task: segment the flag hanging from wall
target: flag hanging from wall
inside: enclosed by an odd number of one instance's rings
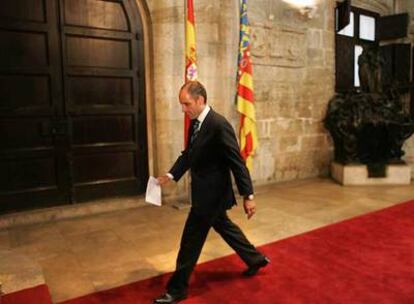
[[[247,7],[246,0],[240,0],[240,40],[238,60],[237,89],[237,96],[236,101],[237,105],[237,109],[241,116],[240,123],[240,130],[239,134],[240,138],[240,148],[242,157],[243,157],[250,172],[252,172],[253,162],[253,156],[258,146],[258,138],[256,128],[256,122],[254,101],[253,94],[252,65],[250,51],[250,27],[248,23],[247,12]]]
[[[190,81],[197,80],[198,73],[197,69],[196,56],[196,50],[195,27],[195,21],[193,5],[193,0],[186,0],[186,10],[185,33],[185,82]],[[188,137],[188,131],[190,124],[190,118],[186,114],[184,120],[184,145],[186,145]]]

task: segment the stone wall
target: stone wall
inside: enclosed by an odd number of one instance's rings
[[[319,1],[317,9],[313,16],[303,15],[296,9],[281,1],[250,0],[248,4],[249,17],[253,33],[252,42],[253,68],[258,127],[260,144],[254,163],[253,177],[255,184],[259,184],[325,175],[328,173],[328,165],[332,156],[332,148],[327,134],[322,125],[327,103],[334,92],[334,62],[333,1],[327,0]],[[153,154],[155,165],[155,174],[162,173],[168,170],[182,148],[183,136],[183,119],[177,99],[178,90],[183,80],[184,52],[184,1],[160,0],[148,0],[153,37],[154,95],[155,150]],[[235,83],[239,30],[238,9],[239,1],[200,0],[195,2],[196,33],[199,70],[199,78],[207,87],[210,105],[229,119],[237,131],[239,118],[234,105]],[[186,191],[185,181],[173,186],[166,191],[167,196],[175,196]]]
[[[183,148],[183,116],[178,100],[178,92],[184,80],[184,1],[172,0],[147,0],[148,9],[150,14],[153,50],[151,55],[152,59],[153,71],[152,79],[154,91],[152,103],[153,111],[152,128],[155,140],[154,145],[154,150],[151,156],[154,162],[154,172],[149,173],[156,175],[167,172]],[[199,80],[205,84],[208,92],[208,103],[216,110],[231,119],[235,123],[234,104],[234,95],[236,68],[237,63],[238,25],[237,13],[238,9],[238,1],[198,0],[195,4],[196,32],[197,51],[199,71]],[[185,196],[187,184],[185,178],[183,181],[167,188],[165,193],[167,197]]]
[[[255,96],[257,110],[260,145],[254,165],[254,179],[259,183],[291,180],[328,174],[328,165],[332,157],[332,148],[322,122],[328,102],[334,93],[334,58],[333,1],[320,1],[310,19],[306,14],[302,14],[295,8],[282,1],[250,1],[250,18],[253,34],[252,50],[254,66]]]
[[[253,177],[255,184],[261,184],[327,175],[333,151],[329,136],[322,124],[328,101],[333,96],[335,77],[334,12],[335,0],[318,0],[315,10],[303,13],[283,1],[265,0],[249,0],[248,13],[252,29],[252,48],[255,95],[260,146],[255,157]],[[178,91],[183,81],[184,53],[184,0],[146,0],[149,13],[153,49],[151,53],[153,72],[150,80],[153,84],[152,110],[152,132],[154,140],[154,149],[150,156],[154,164],[152,174],[161,174],[167,171],[183,148],[183,117],[178,102]],[[216,110],[229,118],[237,131],[239,116],[234,107],[235,84],[239,31],[238,0],[196,0],[195,7],[197,51],[199,67],[199,79],[207,86],[209,103]],[[390,14],[394,11],[394,0],[354,0],[353,5],[379,12],[383,15]],[[185,181],[166,189],[166,197],[174,197],[187,193]]]
[[[396,0],[353,0],[352,2],[352,6],[353,6],[365,9],[379,13],[381,15],[389,15],[393,13],[394,11],[394,3]],[[408,0],[404,0],[400,2],[403,2]]]
[[[334,92],[334,0],[320,0],[312,16],[302,14],[295,8],[282,1],[264,0],[248,1],[249,17],[253,32],[252,43],[253,69],[260,145],[254,163],[253,177],[255,185],[311,177],[328,174],[328,165],[332,157],[332,146],[322,123],[328,101]],[[153,174],[160,174],[168,170],[182,148],[183,136],[183,119],[177,99],[178,90],[183,81],[184,49],[183,0],[179,5],[173,0],[148,0],[153,38],[153,49],[154,119],[155,149],[153,155],[155,165]],[[207,87],[210,105],[229,118],[237,131],[239,118],[234,105],[235,81],[239,31],[238,9],[239,1],[200,0],[195,2],[196,33],[199,68],[199,78]],[[186,181],[166,189],[166,197],[174,197],[186,192]]]

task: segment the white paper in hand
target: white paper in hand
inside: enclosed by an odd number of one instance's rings
[[[157,179],[151,176],[150,175],[147,185],[145,201],[148,203],[155,204],[153,205],[161,206],[161,187],[158,183]]]

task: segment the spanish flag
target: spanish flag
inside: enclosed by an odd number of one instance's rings
[[[185,82],[190,81],[197,80],[198,72],[197,73],[196,52],[195,27],[195,22],[193,6],[193,0],[186,0],[186,11],[185,34]],[[190,119],[186,114],[185,118],[184,131],[184,140],[185,146],[187,142],[188,131],[190,124]]]
[[[258,138],[256,128],[256,118],[253,94],[252,63],[250,53],[250,27],[248,23],[247,12],[247,7],[246,0],[240,0],[240,39],[238,63],[237,88],[237,110],[241,113],[240,128],[240,144],[241,154],[245,161],[250,172],[252,172],[253,163],[252,160],[254,153],[258,146]]]

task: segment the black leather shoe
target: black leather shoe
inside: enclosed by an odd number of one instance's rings
[[[270,259],[265,256],[264,256],[263,260],[256,264],[249,266],[248,269],[243,272],[243,275],[248,277],[253,276],[259,271],[259,269],[264,267],[270,263]]]
[[[153,303],[156,304],[173,304],[177,303],[186,298],[187,298],[187,296],[186,294],[182,294],[174,295],[176,294],[171,294],[167,292],[168,293],[166,293],[155,299]]]

